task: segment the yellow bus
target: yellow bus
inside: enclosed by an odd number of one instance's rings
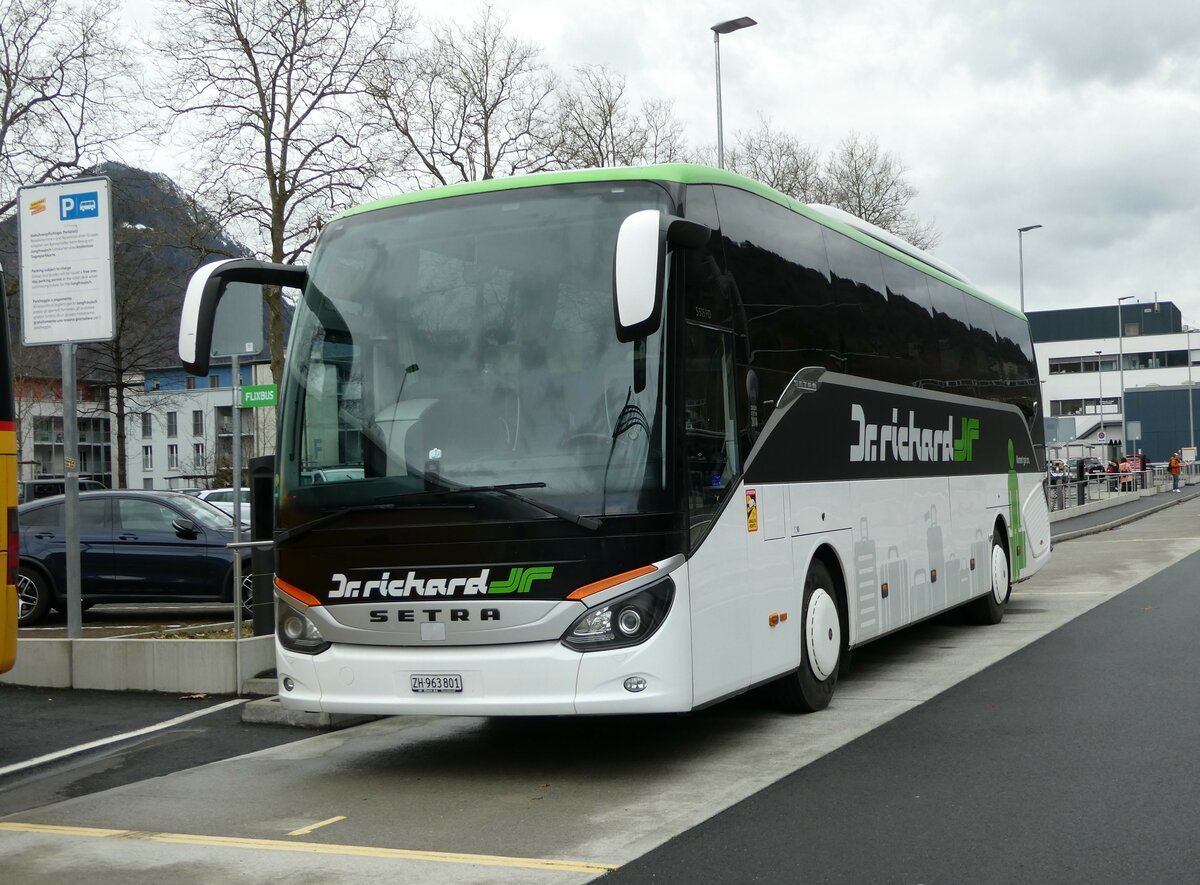
[[[5,547],[0,553],[6,566],[0,610],[0,673],[10,670],[15,662],[17,639],[18,603],[16,580],[19,564],[19,551],[17,515],[17,457],[15,411],[14,405],[10,345],[7,322],[0,325],[0,511],[3,515],[3,524],[0,528],[0,541]],[[3,274],[0,270],[0,292],[4,292]]]

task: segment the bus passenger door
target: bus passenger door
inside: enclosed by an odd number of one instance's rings
[[[686,329],[684,447],[690,536],[689,585],[691,594],[694,702],[700,704],[747,687],[751,678],[750,607],[750,583],[747,577],[747,515],[736,495],[741,486],[734,386],[733,338],[731,330],[689,322]]]

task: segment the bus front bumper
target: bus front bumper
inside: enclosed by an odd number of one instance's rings
[[[661,629],[641,645],[629,648],[578,653],[555,641],[510,645],[434,648],[391,647],[337,644],[316,656],[293,653],[276,642],[279,698],[285,708],[317,713],[381,715],[561,715],[681,712],[693,708],[689,642],[671,641],[672,621],[685,622],[683,618],[669,617]],[[461,690],[417,690],[417,685],[461,686]]]

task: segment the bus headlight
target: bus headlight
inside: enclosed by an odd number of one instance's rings
[[[562,637],[562,642],[571,649],[578,651],[593,651],[625,647],[641,643],[655,632],[664,620],[670,608],[674,593],[674,584],[668,576],[662,580],[591,609],[579,617]]]
[[[315,624],[304,614],[286,604],[279,604],[277,608],[277,636],[281,645],[288,650],[304,654],[317,655],[330,647],[331,643],[325,641]]]

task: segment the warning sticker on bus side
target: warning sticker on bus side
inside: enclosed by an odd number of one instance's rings
[[[756,490],[752,489],[746,489],[746,503],[747,527],[749,532],[756,532],[758,529],[758,516],[756,500]]]

